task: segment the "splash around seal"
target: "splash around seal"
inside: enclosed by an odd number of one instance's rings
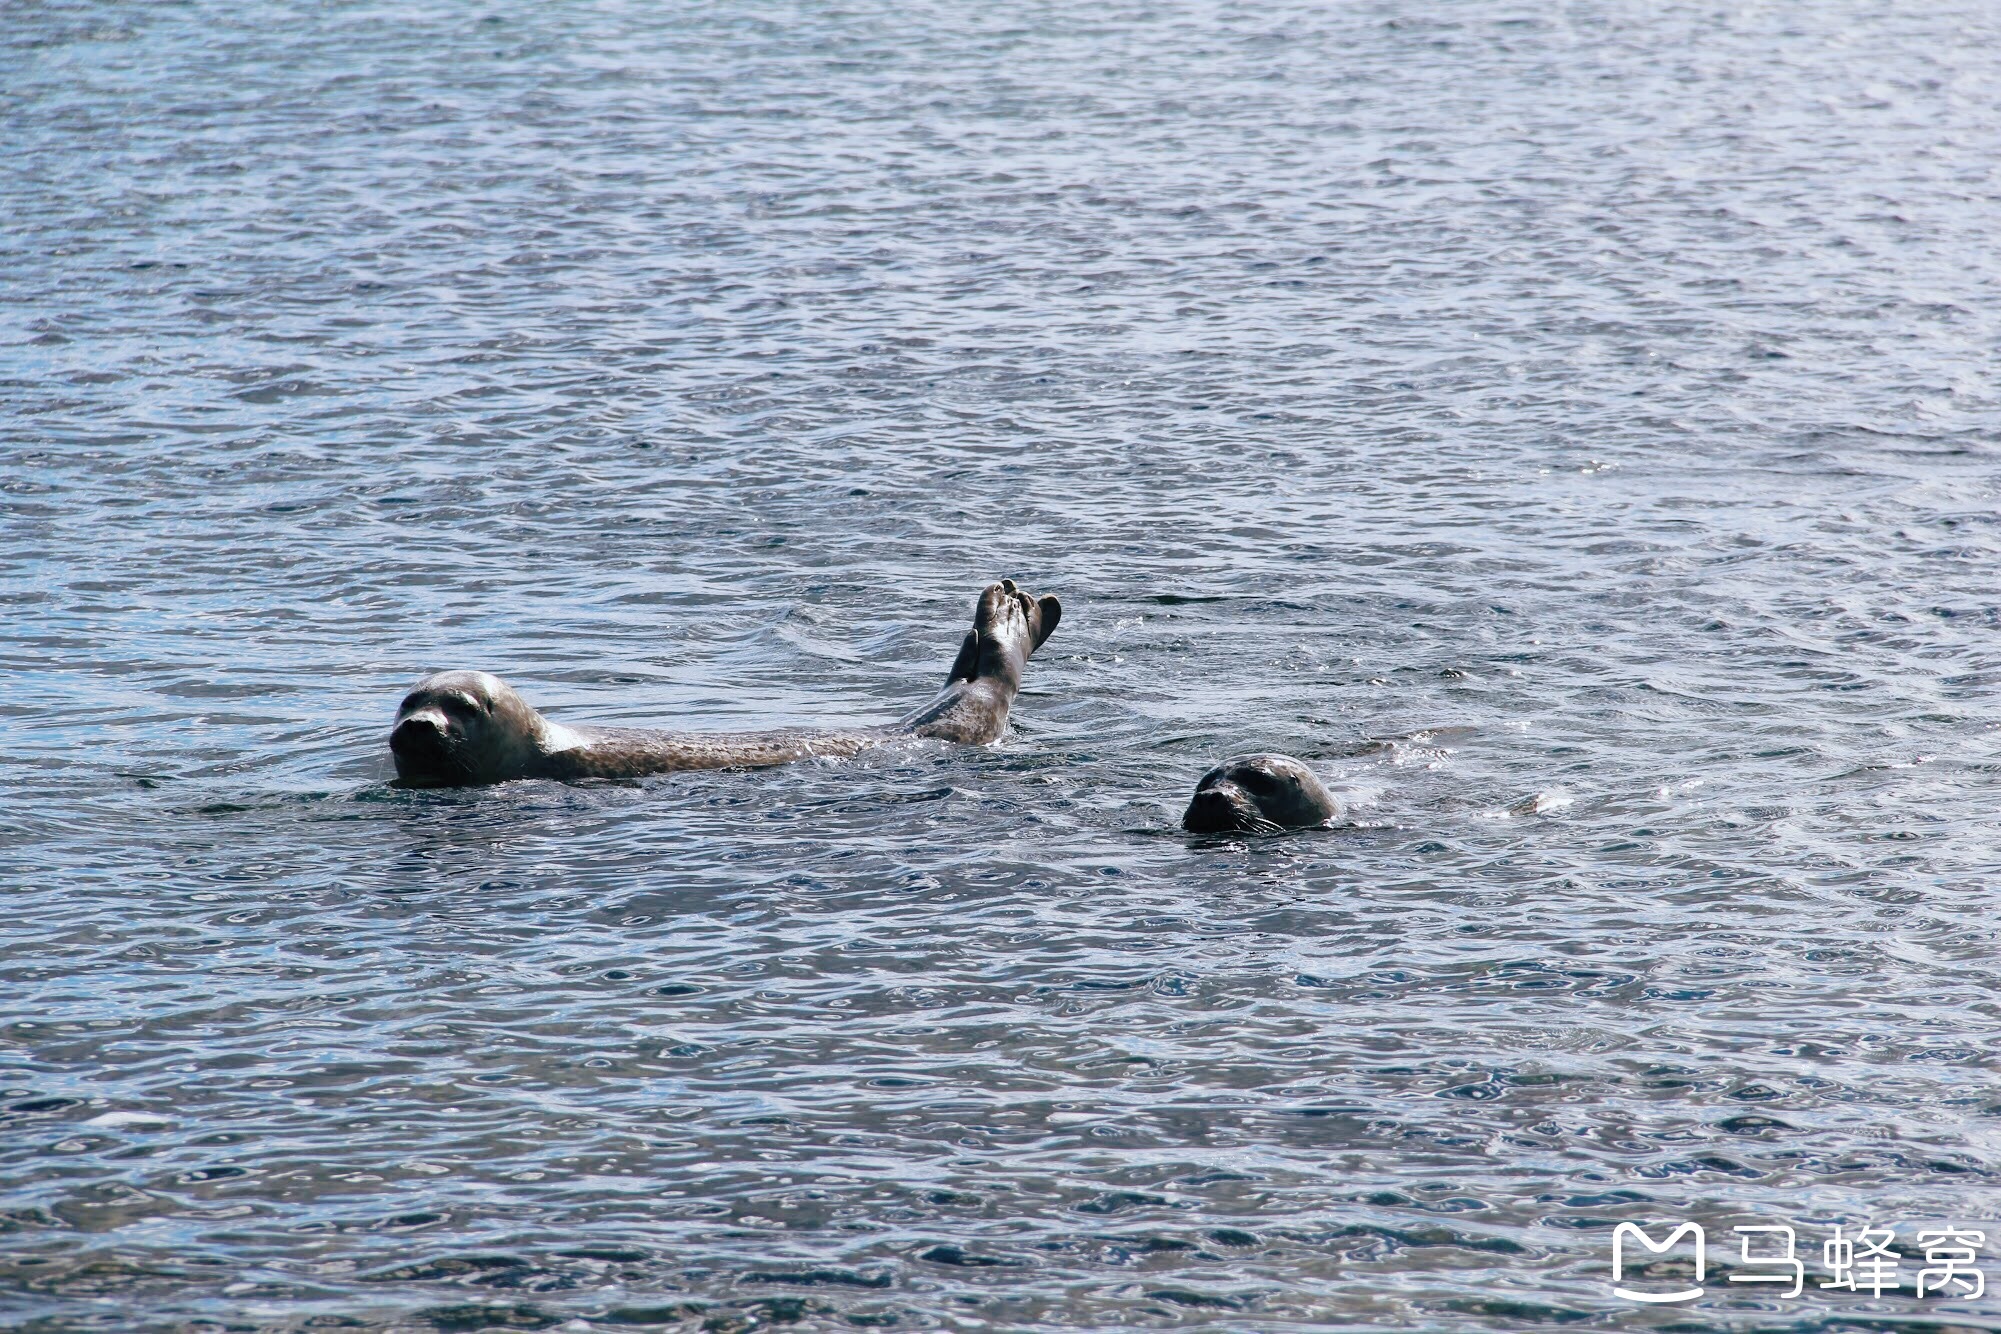
[[[445,671],[422,678],[401,703],[389,740],[400,787],[464,787],[528,778],[630,777],[681,770],[770,766],[818,756],[847,756],[902,736],[917,736],[970,744],[988,744],[1001,737],[1028,658],[1054,631],[1062,613],[1055,596],[1036,598],[1006,580],[985,588],[944,686],[928,703],[892,726],[843,730],[798,729],[728,734],[681,733],[651,729],[559,725],[544,717],[501,679],[483,671]]]
[[[1210,769],[1201,779],[1182,819],[1184,829],[1198,833],[1234,832],[1276,833],[1282,830],[1326,826],[1342,818],[1343,809],[1321,780],[1304,762],[1283,754],[1263,753],[1235,756]]]

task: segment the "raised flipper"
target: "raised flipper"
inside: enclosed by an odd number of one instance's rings
[[[977,631],[969,630],[965,636],[958,654],[948,674],[947,685],[959,681],[973,679],[977,673],[979,658],[980,639]]]
[[[985,744],[997,739],[1004,730],[1010,706],[1019,688],[1026,661],[1054,630],[1061,616],[1061,605],[1053,595],[1037,599],[1017,587],[1011,579],[985,588],[977,605],[973,629],[965,636],[944,688],[931,702],[902,721],[901,728],[919,735],[971,744]]]

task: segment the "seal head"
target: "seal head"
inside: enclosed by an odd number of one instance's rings
[[[1198,833],[1234,832],[1275,833],[1288,829],[1326,826],[1341,817],[1341,807],[1322,782],[1302,761],[1281,754],[1252,754],[1230,758],[1204,774],[1182,819],[1184,829]]]
[[[482,671],[447,671],[424,677],[403,700],[389,740],[400,785],[408,787],[450,787],[488,784],[530,773],[553,752],[564,748],[565,737],[502,680]]]

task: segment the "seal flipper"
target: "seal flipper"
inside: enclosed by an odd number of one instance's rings
[[[1020,608],[1028,634],[1027,654],[1032,654],[1054,632],[1061,617],[1061,604],[1053,594],[1035,598],[1017,585],[1014,580],[1004,578],[998,587],[999,597],[991,604],[984,593],[976,613],[976,628],[989,623],[988,618],[1009,600]],[[985,594],[993,594],[996,590],[990,587]]]
[[[1034,602],[1038,614],[1031,618],[1032,651],[1039,648],[1056,629],[1061,617],[1061,604],[1054,595],[1046,595]]]
[[[971,676],[973,680],[995,680],[1004,685],[1010,697],[1019,685],[1021,669],[1033,649],[1033,629],[1029,621],[1036,604],[1009,580],[985,588],[976,607],[973,630],[978,640],[977,663]]]
[[[947,685],[957,681],[974,679],[977,673],[980,649],[980,638],[976,630],[969,630],[962,641],[962,645],[948,674]]]
[[[1011,704],[1020,688],[1023,668],[1031,653],[1054,629],[1061,610],[1055,597],[1035,598],[1008,579],[985,587],[976,602],[972,631],[965,634],[945,685],[933,699],[900,720],[897,729],[920,736],[969,744],[989,744],[1004,733]]]

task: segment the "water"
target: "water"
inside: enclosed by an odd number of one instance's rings
[[[2001,1150],[1997,941],[1997,273],[2001,20],[1987,5],[1306,4],[802,5],[33,5],[0,24],[0,363],[7,920],[0,966],[0,1311],[23,1328],[1184,1329],[1859,1328],[1905,1317],[1992,1328],[1998,1300],[1911,1298],[1918,1227],[1989,1221]],[[493,669],[560,720],[730,728],[886,721],[939,683],[982,583],[1005,574],[1066,601],[1002,745],[613,785],[409,794],[388,789],[387,720],[424,669]],[[1731,1285],[1718,1267],[1693,1307],[1642,1308],[1610,1294],[1611,1228],[1687,1218],[1734,1264],[1736,1224],[1793,1223],[1811,1274],[1834,1223],[1898,1228],[1905,1296]],[[1250,844],[1186,840],[1174,820],[1204,767],[1254,747],[1307,756],[1358,803],[1357,828]]]

